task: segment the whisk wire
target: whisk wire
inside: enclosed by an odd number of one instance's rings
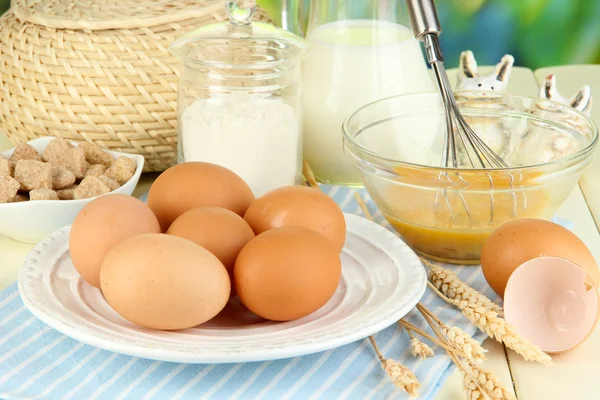
[[[444,65],[438,38],[439,32],[434,31],[421,34],[420,37],[425,45],[428,61],[434,73],[444,108],[444,114],[446,126],[446,131],[444,137],[444,150],[442,154],[442,167],[449,168],[457,168],[467,162],[471,168],[491,169],[508,167],[504,160],[489,147],[483,139],[476,134],[470,126],[461,112],[451,87]],[[463,192],[469,187],[469,183],[457,171],[452,178],[446,169],[443,173],[443,179],[449,181],[450,185],[443,185],[441,194],[452,219],[456,217],[448,193],[458,196],[461,204],[470,219],[472,215]],[[496,207],[494,193],[494,180],[492,173],[488,171],[485,175],[489,184],[489,200],[490,204],[489,223],[493,221],[496,214]],[[510,177],[511,194],[513,201],[513,216],[516,215],[517,205],[514,182],[514,177]],[[435,206],[437,207],[440,201],[440,194],[436,191]]]

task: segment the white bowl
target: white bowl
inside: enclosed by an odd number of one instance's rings
[[[33,201],[0,204],[0,234],[5,235],[15,240],[28,243],[36,243],[43,239],[59,228],[72,224],[76,216],[83,207],[95,198],[72,200],[55,200]],[[111,193],[131,195],[136,187],[142,172],[144,164],[144,157],[140,155],[129,154],[104,150],[115,157],[124,156],[134,159],[137,165],[134,176],[126,183]],[[44,151],[47,145],[55,137],[44,137],[27,142],[40,153]],[[10,157],[14,151],[14,148],[0,153],[6,157]],[[75,146],[78,142],[72,142]]]

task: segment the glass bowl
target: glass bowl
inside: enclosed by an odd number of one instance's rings
[[[353,159],[366,188],[384,216],[407,244],[419,253],[432,259],[458,264],[478,264],[484,242],[495,228],[511,220],[525,218],[550,219],[572,191],[583,171],[591,162],[598,140],[598,130],[589,118],[570,107],[548,100],[495,92],[477,91],[456,92],[457,101],[464,117],[473,129],[510,167],[503,169],[474,168],[468,164],[465,147],[459,146],[456,168],[441,168],[445,138],[445,124],[443,108],[438,92],[401,95],[373,102],[356,111],[343,123],[344,147]]]

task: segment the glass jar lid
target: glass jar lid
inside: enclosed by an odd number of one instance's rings
[[[225,0],[225,6],[229,20],[199,27],[191,31],[172,42],[169,48],[172,53],[187,64],[201,64],[221,68],[270,68],[303,58],[308,51],[308,43],[301,37],[268,23],[252,21],[256,8],[256,0]]]

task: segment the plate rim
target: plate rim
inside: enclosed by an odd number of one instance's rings
[[[61,235],[67,235],[70,230],[70,225],[59,229],[36,245],[27,256],[19,272],[18,289],[20,297],[27,309],[37,318],[45,324],[64,335],[87,345],[125,355],[159,361],[193,364],[257,362],[289,358],[317,353],[337,348],[366,338],[391,326],[408,313],[420,300],[425,293],[427,278],[425,268],[415,252],[396,235],[388,229],[377,223],[355,214],[344,213],[347,223],[359,226],[368,225],[370,229],[378,231],[388,239],[411,263],[408,268],[420,267],[412,273],[417,276],[411,287],[419,285],[414,295],[395,310],[372,324],[351,330],[341,338],[331,338],[327,340],[298,344],[270,349],[268,353],[262,356],[258,355],[256,350],[237,354],[234,360],[231,354],[222,353],[215,355],[192,353],[181,351],[175,352],[171,349],[153,348],[112,341],[83,331],[37,307],[27,296],[27,290],[24,285],[26,271],[28,266],[39,262],[37,258],[43,254],[45,248]],[[368,236],[356,229],[355,232],[363,239],[373,243]],[[404,269],[396,259],[394,263],[398,270]]]

